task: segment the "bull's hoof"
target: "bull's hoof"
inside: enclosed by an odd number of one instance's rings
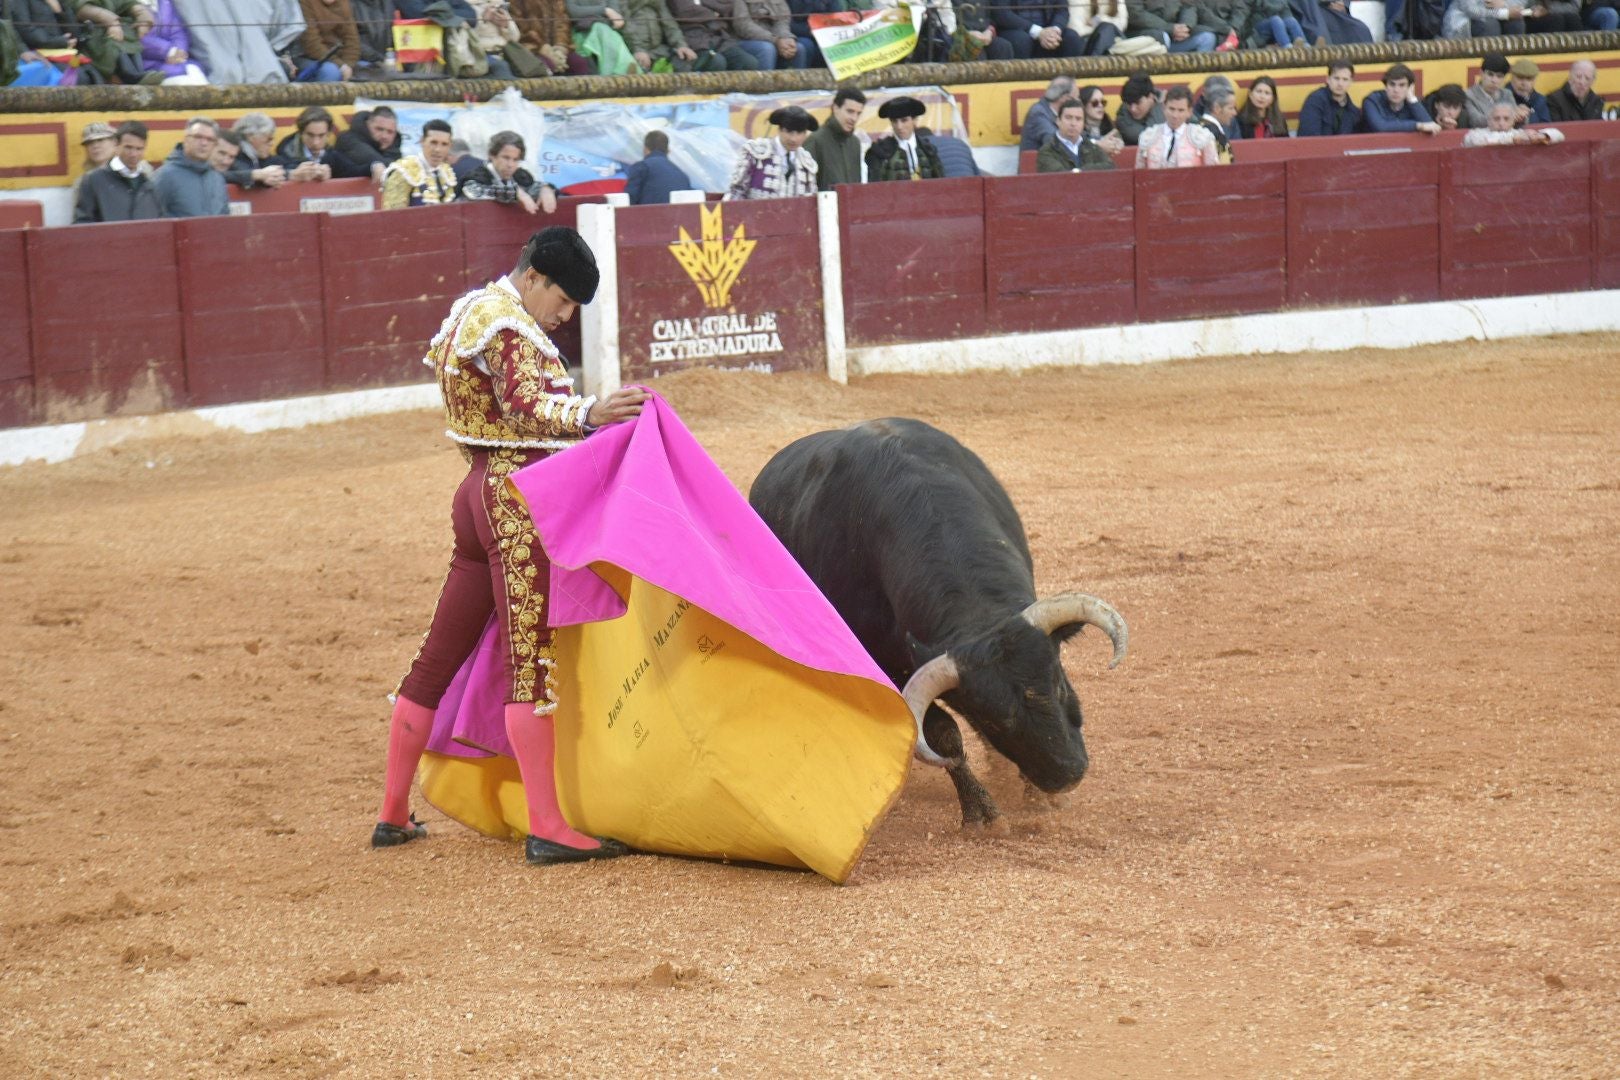
[[[1011,828],[1007,819],[998,816],[988,820],[981,820],[972,822],[964,821],[962,829],[966,835],[988,838],[1003,838],[1011,835]]]

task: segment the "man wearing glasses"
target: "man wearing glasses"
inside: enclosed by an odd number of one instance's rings
[[[187,123],[182,143],[169,156],[155,175],[154,186],[164,217],[185,217],[228,214],[228,198],[224,176],[212,166],[211,159],[219,139],[219,126],[209,118],[194,118]]]

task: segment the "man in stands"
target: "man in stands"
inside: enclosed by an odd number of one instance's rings
[[[1420,103],[1410,97],[1414,80],[1413,73],[1406,65],[1398,63],[1389,68],[1383,76],[1383,89],[1370,93],[1362,102],[1362,130],[1370,132],[1414,132],[1437,133],[1440,129]]]
[[[681,28],[676,22],[664,0],[628,0],[622,5],[626,23],[620,34],[642,72],[650,72],[659,60],[667,61],[676,72],[692,71],[698,55],[687,44]],[[803,67],[802,56],[796,55],[794,66]]]
[[[1163,105],[1165,123],[1149,127],[1141,137],[1135,162],[1135,168],[1158,169],[1208,166],[1221,164],[1214,135],[1203,125],[1189,122],[1192,114],[1192,99],[1190,91],[1184,87],[1173,87],[1166,93]]]
[[[243,189],[262,187],[278,188],[286,182],[286,170],[274,160],[274,144],[275,124],[272,118],[261,112],[250,112],[240,117],[232,126],[232,131],[242,137],[238,144],[240,152],[236,162],[226,177],[229,182]]]
[[[868,181],[924,180],[944,177],[944,168],[930,140],[916,135],[917,122],[926,112],[926,108],[917,98],[901,96],[885,102],[879,109],[879,118],[891,121],[892,134],[874,141],[866,156]]]
[[[232,131],[221,131],[219,140],[210,159],[210,165],[228,179],[239,157],[244,141],[239,133]]]
[[[1440,87],[1425,99],[1425,108],[1442,130],[1466,129],[1471,126],[1466,107],[1467,94],[1459,84],[1451,83]]]
[[[1213,29],[1200,23],[1198,6],[1178,0],[1125,0],[1128,18],[1126,36],[1151,36],[1167,46],[1169,53],[1212,52],[1217,45],[1217,35]]]
[[[1501,53],[1490,52],[1483,57],[1477,82],[1465,93],[1469,128],[1485,128],[1492,109],[1498,104],[1515,104],[1512,93],[1505,86],[1510,69],[1509,63]]]
[[[228,200],[224,176],[211,166],[210,159],[219,140],[219,127],[212,119],[196,118],[188,122],[182,145],[173,151],[156,174],[154,184],[163,217],[184,217],[228,214]]]
[[[289,180],[295,182],[329,180],[333,175],[329,145],[336,125],[332,115],[322,106],[309,106],[301,112],[295,122],[295,131],[277,145],[273,162],[283,167]]]
[[[989,11],[998,36],[1010,45],[1016,59],[1046,59],[1076,57],[1082,54],[1085,44],[1078,33],[1068,27],[1069,9],[1066,2],[1043,2],[1039,0],[990,0]]]
[[[1517,106],[1520,124],[1543,124],[1551,121],[1546,98],[1535,89],[1535,81],[1539,74],[1539,65],[1526,58],[1520,58],[1512,63],[1510,70],[1510,90]]]
[[[152,181],[143,167],[148,134],[146,126],[138,121],[127,121],[117,129],[115,156],[106,164],[85,175],[79,187],[74,217],[74,223],[127,221],[162,217],[162,210]]]
[[[1111,158],[1100,145],[1085,138],[1086,116],[1084,104],[1078,98],[1069,98],[1059,103],[1057,129],[1040,148],[1037,159],[1037,172],[1044,173],[1110,170],[1114,167]]]
[[[1128,78],[1121,91],[1121,105],[1115,117],[1115,128],[1126,146],[1137,146],[1141,136],[1148,127],[1165,123],[1164,113],[1152,80],[1146,73],[1137,73]]]
[[[1057,104],[1075,97],[1076,80],[1069,76],[1058,76],[1051,80],[1041,98],[1032,104],[1024,116],[1020,138],[1020,152],[1039,150],[1058,127]]]
[[[837,184],[862,183],[860,141],[855,132],[866,103],[865,95],[857,89],[841,88],[835,94],[829,121],[812,133],[803,147],[817,164],[817,186],[820,191],[830,190]]]
[[[1210,88],[1206,87],[1203,95],[1204,111],[1198,118],[1197,122],[1210,132],[1216,143],[1217,154],[1222,164],[1229,164],[1233,158],[1228,126],[1235,120],[1237,109],[1234,92],[1230,87],[1220,86]]]
[[[791,32],[791,12],[785,0],[733,0],[731,27],[740,48],[754,59],[762,70],[794,67],[798,44]]]
[[[1487,117],[1488,128],[1469,130],[1462,143],[1466,147],[1491,146],[1523,144],[1546,144],[1562,142],[1564,135],[1556,129],[1514,129],[1518,111],[1514,106],[1504,103],[1497,103]]]
[[[1297,135],[1302,136],[1324,136],[1350,134],[1357,130],[1361,117],[1361,110],[1352,100],[1349,93],[1354,75],[1354,67],[1348,61],[1336,60],[1330,63],[1325,85],[1308,95],[1301,110]]]
[[[488,161],[475,170],[460,185],[459,196],[470,201],[489,201],[517,205],[530,214],[555,212],[557,193],[552,184],[539,182],[521,165],[526,153],[526,143],[515,131],[501,131],[492,136],[488,146]]]
[[[386,106],[378,106],[371,110],[358,112],[353,116],[351,129],[338,136],[331,161],[334,177],[345,178],[368,177],[380,185],[387,168],[401,158],[397,118],[392,109]]]
[[[305,28],[289,51],[297,68],[296,80],[326,82],[349,81],[360,60],[361,42],[350,0],[298,0]]]
[[[1571,122],[1603,119],[1604,100],[1590,90],[1596,78],[1595,64],[1591,60],[1583,59],[1572,64],[1566,84],[1546,97],[1550,119],[1559,122]]]
[[[456,199],[457,182],[448,160],[452,133],[448,122],[435,119],[424,123],[420,153],[400,158],[387,168],[383,183],[382,209],[392,209],[428,205],[448,204]]]
[[[642,160],[631,165],[627,172],[626,192],[632,205],[667,204],[671,193],[678,190],[690,190],[693,186],[688,175],[668,158],[669,138],[663,130],[653,130],[644,137],[644,156]]]

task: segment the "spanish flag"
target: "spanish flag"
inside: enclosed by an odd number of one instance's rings
[[[393,41],[397,64],[439,62],[443,60],[444,29],[432,19],[396,19],[392,25]]]
[[[549,620],[556,629],[559,802],[571,825],[585,832],[616,837],[641,850],[811,869],[836,882],[844,881],[907,778],[917,726],[903,700],[828,602],[669,408],[656,394],[636,422],[606,427],[575,447],[518,472],[509,481],[527,503],[552,566]],[[526,806],[516,764],[505,752],[494,623],[442,701],[422,772],[423,794],[444,813],[488,835],[521,839],[527,832]]]

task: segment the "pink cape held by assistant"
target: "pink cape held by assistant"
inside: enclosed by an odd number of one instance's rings
[[[557,659],[557,782],[560,805],[573,827],[648,851],[808,868],[841,883],[906,781],[916,728],[903,700],[832,607],[662,399],[654,394],[638,420],[602,429],[577,446],[517,472],[508,481],[527,504],[552,565],[550,607]],[[518,838],[526,833],[526,805],[504,729],[493,623],[458,674],[439,707],[421,776],[425,796],[448,815],[488,835]]]

